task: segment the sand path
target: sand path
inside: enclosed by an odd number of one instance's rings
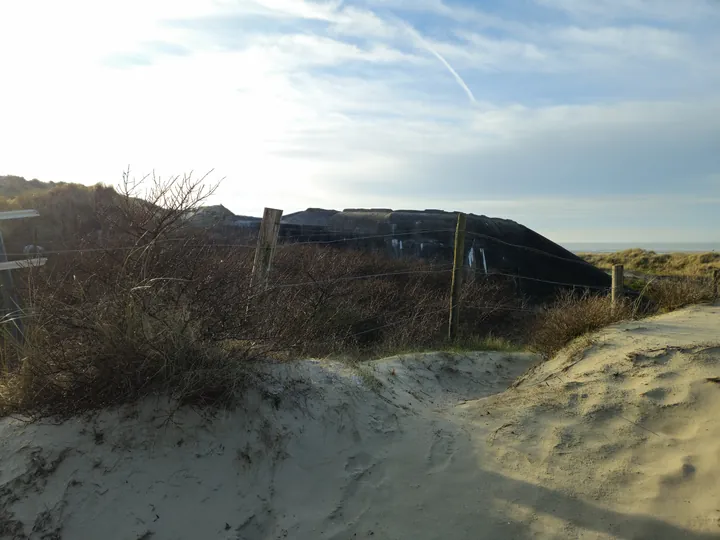
[[[208,419],[190,410],[180,410],[168,421],[165,404],[152,401],[59,425],[27,424],[9,418],[0,422],[0,538],[134,539],[389,539],[720,539],[720,385],[707,379],[720,376],[720,307],[703,306],[640,322],[617,325],[531,371],[532,355],[492,353],[414,355],[385,359],[356,369],[330,362],[309,361],[269,367],[237,410]],[[513,389],[505,389],[524,372],[524,378]]]

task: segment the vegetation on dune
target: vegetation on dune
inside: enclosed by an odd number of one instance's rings
[[[701,253],[675,253],[659,254],[653,251],[638,249],[631,249],[614,253],[585,253],[579,255],[585,260],[598,267],[608,269],[617,264],[622,264],[628,270],[646,274],[705,276],[711,274],[714,269],[720,269],[720,253],[713,252]]]
[[[377,253],[314,245],[291,244],[278,246],[269,287],[261,290],[251,282],[254,249],[216,241],[217,232],[186,229],[184,217],[203,204],[215,189],[200,177],[148,178],[136,184],[127,175],[119,188],[27,183],[25,192],[17,179],[9,181],[6,193],[0,180],[0,209],[37,208],[42,214],[37,220],[39,243],[60,242],[70,250],[52,254],[46,266],[16,272],[17,292],[24,310],[24,339],[20,344],[11,337],[9,320],[0,321],[0,414],[67,415],[128,402],[153,394],[167,395],[184,404],[228,405],[252,376],[248,367],[259,361],[280,361],[330,355],[354,359],[433,349],[515,351],[529,346],[547,358],[578,337],[617,321],[645,316],[714,298],[709,280],[682,278],[635,284],[641,297],[613,309],[606,295],[566,292],[548,306],[530,306],[518,295],[511,279],[489,276],[467,281],[462,289],[460,337],[456,343],[446,342],[450,277],[449,263],[408,258],[392,259]],[[3,224],[9,243],[20,246],[33,240],[26,226],[13,229]]]
[[[375,356],[410,347],[438,348],[444,345],[450,280],[449,265],[414,259],[389,259],[379,254],[310,245],[292,244],[277,250],[269,289],[259,291],[251,282],[254,249],[214,244],[207,232],[184,229],[183,217],[203,203],[213,190],[202,181],[186,177],[152,181],[144,188],[127,180],[108,203],[93,208],[99,227],[110,231],[99,242],[96,229],[74,239],[75,245],[94,249],[54,253],[46,266],[17,272],[18,293],[26,312],[24,342],[16,343],[7,334],[0,349],[3,372],[0,382],[0,409],[7,413],[66,414],[129,402],[151,394],[168,394],[182,403],[223,404],[231,401],[251,362],[335,355]],[[512,293],[512,284],[502,279],[468,283],[462,292],[464,311],[461,330],[464,336],[521,335],[524,322],[518,315],[524,303]],[[147,197],[144,201],[135,196],[140,190]]]
[[[647,281],[635,279],[626,284],[626,288],[634,290],[638,294],[631,298],[626,298],[614,308],[610,296],[571,291],[562,292],[554,303],[546,307],[534,320],[530,333],[530,349],[549,359],[574,340],[612,324],[623,321],[643,318],[676,310],[689,305],[711,302],[716,299],[715,285],[711,279],[706,277],[677,276],[663,279],[652,278]]]
[[[542,315],[536,319],[531,333],[532,337],[531,349],[546,358],[550,358],[575,339],[614,323],[633,318],[633,305],[629,302],[623,302],[620,306],[613,307],[610,298],[605,295],[600,296],[588,294],[576,295],[570,291],[561,294],[555,303],[547,308]]]
[[[87,186],[76,184],[30,181],[14,176],[1,176],[0,181],[0,211],[27,209],[36,209],[41,215],[31,220],[10,220],[2,223],[7,253],[22,253],[23,246],[34,242],[48,250],[57,250],[77,247],[79,239],[87,237],[89,233],[103,229],[100,217],[103,208],[111,208],[118,204],[121,198],[114,188],[98,184],[94,186]]]

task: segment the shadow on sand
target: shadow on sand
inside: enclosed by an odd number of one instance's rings
[[[488,484],[493,486],[493,498],[532,508],[537,512],[555,517],[578,529],[597,532],[616,538],[626,540],[720,540],[720,522],[717,533],[709,533],[695,532],[646,515],[628,514],[602,508],[582,500],[545,487],[509,478],[493,472],[483,471],[481,477],[486,477]],[[531,534],[526,524],[507,523],[509,536],[502,538],[523,540],[527,538],[538,538],[537,531]]]

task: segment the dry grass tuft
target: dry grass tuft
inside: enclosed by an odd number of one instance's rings
[[[647,283],[646,290],[647,296],[653,304],[656,311],[660,313],[672,311],[693,304],[699,304],[715,300],[715,286],[710,278],[678,277],[655,279]]]
[[[545,358],[551,358],[568,344],[577,338],[598,330],[611,324],[632,318],[634,313],[633,304],[627,301],[614,309],[611,303],[610,297],[587,294],[578,295],[571,292],[562,293],[556,302],[538,315],[532,332],[531,349]]]
[[[545,358],[550,358],[578,337],[586,335],[611,324],[625,320],[636,319],[676,310],[689,305],[715,301],[715,291],[712,280],[704,278],[680,277],[670,278],[656,278],[646,282],[637,284],[633,287],[640,295],[632,299],[626,298],[622,304],[613,310],[610,296],[585,294],[579,295],[568,291],[560,295],[557,301],[537,316],[531,334],[531,349],[539,353]]]

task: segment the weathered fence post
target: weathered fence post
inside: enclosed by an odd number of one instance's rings
[[[457,337],[459,325],[460,305],[460,298],[465,257],[464,249],[466,224],[466,215],[462,213],[458,213],[457,225],[456,227],[454,247],[454,258],[451,289],[451,298],[449,319],[448,336],[451,341]]]
[[[267,287],[269,275],[276,246],[283,211],[277,209],[265,208],[259,232],[252,274],[252,281],[253,289],[259,291],[264,291]]]
[[[624,293],[624,269],[623,265],[614,265],[612,269],[612,278],[611,299],[613,308],[616,308],[622,300]]]
[[[720,269],[714,269],[712,275],[714,291],[714,295],[716,299],[720,296]]]

